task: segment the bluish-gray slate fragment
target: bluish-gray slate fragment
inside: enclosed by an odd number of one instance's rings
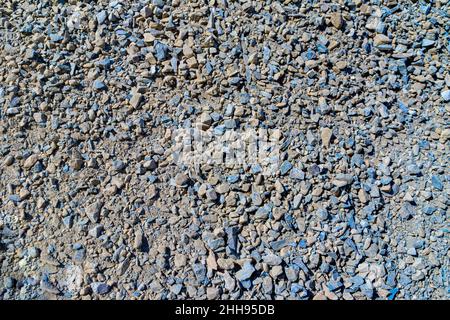
[[[237,272],[236,273],[236,278],[240,281],[244,281],[250,279],[253,274],[256,270],[253,265],[249,262],[245,262],[241,269]]]
[[[195,275],[197,280],[202,283],[206,280],[206,275],[207,271],[206,266],[200,263],[195,263],[192,268],[193,268],[194,274]]]
[[[227,247],[230,251],[230,254],[235,255],[237,255],[238,240],[239,228],[238,226],[234,226],[226,228],[227,238]]]
[[[165,44],[159,41],[156,41],[154,45],[155,57],[156,57],[158,61],[165,61],[168,55],[168,46]]]
[[[289,161],[285,161],[281,164],[280,169],[280,174],[282,175],[286,175],[293,166]]]
[[[271,248],[276,251],[278,251],[287,246],[288,244],[286,240],[284,239],[280,239],[282,240],[277,240],[270,243]]]
[[[100,11],[100,12],[96,14],[96,18],[99,25],[102,25],[105,21],[107,17],[107,14],[105,10],[104,10]]]
[[[95,80],[93,84],[93,87],[97,90],[102,90],[106,89],[106,85],[101,81],[99,80]]]
[[[426,39],[426,38],[422,40],[422,47],[428,48],[434,46],[435,42],[434,40]]]
[[[432,186],[433,186],[436,190],[441,191],[443,190],[443,185],[439,177],[435,175],[433,175],[431,179]]]
[[[289,177],[296,180],[304,180],[305,178],[305,173],[301,170],[295,167],[290,170],[290,172]]]
[[[444,100],[445,101],[447,102],[450,101],[450,90],[444,90],[441,92],[441,96]]]
[[[110,286],[107,284],[103,282],[94,282],[92,283],[91,284],[91,288],[94,294],[101,295],[103,295],[107,294],[110,290]]]

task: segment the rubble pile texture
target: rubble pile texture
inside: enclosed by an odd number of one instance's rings
[[[450,3],[446,0],[425,1],[373,0],[297,1],[167,0],[104,0],[96,1],[4,0],[0,9],[0,299],[449,299],[449,238],[450,38]],[[259,164],[180,163],[175,157],[179,141],[173,138],[177,129],[194,127],[221,136],[227,133],[261,129],[277,130],[280,147],[278,166],[268,175]]]

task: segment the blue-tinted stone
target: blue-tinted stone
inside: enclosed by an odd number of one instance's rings
[[[435,42],[434,40],[427,39],[423,39],[422,42],[422,47],[426,47],[426,48],[434,46]]]
[[[293,179],[300,180],[304,180],[305,178],[305,173],[299,169],[297,168],[293,168],[290,172],[290,173],[289,177]]]
[[[64,38],[63,36],[56,34],[50,34],[50,41],[55,43],[58,42],[62,41]]]
[[[352,239],[348,238],[347,238],[344,243],[346,246],[356,252],[358,252],[358,250],[356,246],[356,245]]]
[[[263,62],[266,63],[268,62],[270,58],[271,52],[270,48],[269,48],[265,46],[263,48]]]
[[[320,53],[326,53],[328,52],[328,48],[324,45],[320,43],[318,43],[317,46],[317,51]]]
[[[262,207],[258,208],[258,210],[256,210],[255,217],[255,219],[260,219],[265,220],[268,218],[272,211],[272,206],[271,206],[268,204],[267,204]]]
[[[71,228],[73,224],[74,217],[71,215],[69,215],[65,217],[61,220],[63,220],[63,224],[68,228]]]
[[[394,287],[396,284],[396,272],[394,271],[389,271],[388,276],[387,274],[386,284],[389,286]]]
[[[232,252],[230,253],[234,255],[237,254],[238,237],[239,229],[237,226],[233,226],[226,229],[227,237],[227,248]]]
[[[446,101],[450,101],[450,90],[445,90],[441,92],[441,97]]]
[[[314,163],[314,164],[309,167],[309,173],[310,171],[312,175],[315,176],[319,175],[322,170],[318,165]]]
[[[10,195],[9,194],[8,199],[11,201],[16,203],[21,201],[20,198],[20,196],[18,195],[12,194],[14,195]]]
[[[423,249],[425,246],[425,241],[423,239],[419,239],[415,241],[414,240],[413,247],[416,249]]]
[[[300,285],[297,283],[293,283],[292,285],[291,283],[291,287],[290,289],[291,293],[294,293],[295,294],[305,289]]]
[[[408,108],[407,104],[403,103],[405,102],[399,101],[398,104],[399,107],[402,112],[407,113],[408,113]]]
[[[293,166],[289,161],[285,161],[281,164],[280,169],[280,174],[283,175],[288,174],[286,173],[290,171]]]
[[[228,116],[232,116],[234,112],[234,108],[235,109],[233,104],[228,104],[225,108],[224,115],[228,117]]]
[[[409,202],[405,202],[401,208],[400,211],[402,219],[404,219],[406,220],[415,215],[416,211],[415,212],[415,207],[410,203]]]
[[[262,172],[262,169],[260,165],[258,164],[254,164],[251,166],[251,170],[253,174],[256,174]]]
[[[316,213],[318,218],[322,221],[324,221],[328,219],[329,215],[327,210],[323,208],[319,208],[321,209],[318,209]]]
[[[200,263],[197,263],[193,265],[193,271],[196,278],[199,282],[204,282],[206,278],[207,269],[206,269],[205,265],[204,265]]]
[[[96,14],[97,21],[99,25],[100,25],[104,23],[107,17],[107,14],[105,10],[104,10],[100,11],[100,12]]]
[[[421,172],[420,168],[416,164],[412,164],[407,166],[407,172],[412,175],[419,175]]]
[[[219,125],[215,127],[214,127],[213,131],[216,136],[220,136],[224,134],[226,130],[225,126],[223,125]]]
[[[170,291],[177,295],[180,293],[183,287],[183,285],[181,284],[175,284],[170,287]]]
[[[307,246],[307,241],[305,239],[301,239],[303,240],[300,240],[299,245],[300,248],[306,248]]]
[[[233,184],[231,183],[235,183],[238,182],[240,178],[239,175],[231,175],[227,177],[227,182]]]
[[[163,8],[165,4],[165,1],[163,0],[152,0],[152,4],[160,8]]]
[[[226,129],[233,129],[237,127],[237,124],[235,119],[228,119],[224,121],[224,125]]]
[[[287,213],[284,215],[284,219],[287,225],[287,226],[290,230],[294,228],[296,223],[295,219],[294,218],[291,214]]]
[[[228,83],[231,85],[238,85],[242,80],[242,78],[240,77],[232,77],[228,79]]]
[[[370,107],[365,107],[363,110],[364,116],[366,117],[370,117],[373,113],[373,109]]]
[[[357,166],[357,167],[361,167],[364,163],[364,159],[362,155],[360,154],[355,154],[352,156],[351,163],[351,164]]]
[[[245,262],[242,268],[237,272],[236,273],[236,278],[241,282],[249,279],[253,274],[256,270],[250,262]]]
[[[95,80],[93,86],[94,88],[98,90],[102,90],[106,89],[106,85],[101,81],[99,80]]]
[[[156,57],[158,61],[162,61],[166,59],[168,54],[168,46],[162,42],[156,41],[155,45],[154,43],[155,57]]]
[[[390,194],[392,195],[396,195],[399,191],[399,189],[400,187],[396,184],[395,183],[392,185],[391,192]]]
[[[343,287],[343,283],[339,281],[330,281],[327,283],[327,287],[332,291],[338,290],[338,289]]]
[[[240,282],[244,289],[248,289],[247,290],[252,288],[252,284],[253,285],[251,280],[249,279],[241,281]]]
[[[83,248],[83,245],[80,243],[76,243],[72,244],[72,249],[77,250],[79,250]]]
[[[283,247],[287,246],[287,243],[285,239],[281,239],[283,240],[279,240],[271,242],[270,245],[273,250],[278,251],[282,249]]]
[[[391,183],[392,182],[392,178],[391,177],[383,176],[380,180],[380,181],[383,185],[387,185]]]
[[[329,264],[327,263],[322,263],[320,267],[320,271],[323,273],[327,273],[330,272],[331,269]]]
[[[443,189],[443,185],[439,178],[440,177],[438,177],[434,175],[433,175],[431,179],[431,184],[432,182],[433,187],[439,191],[442,191]]]
[[[209,61],[205,64],[205,68],[208,75],[210,75],[212,73],[214,69],[210,62]]]
[[[16,96],[12,98],[9,104],[10,109],[11,108],[14,108],[18,106],[20,103],[20,98]]]
[[[121,29],[117,29],[115,32],[117,33],[115,34],[121,37],[126,37],[128,36],[128,32],[125,30]]]
[[[255,250],[253,251],[252,251],[251,255],[255,260],[257,262],[261,261],[262,258],[259,252]]]
[[[374,179],[376,178],[376,170],[373,168],[371,167],[367,169],[367,171],[369,178]]]
[[[307,274],[311,273],[310,272],[310,271],[303,261],[301,257],[299,256],[297,256],[292,262],[293,264],[297,266],[301,269]]]
[[[33,166],[33,172],[38,173],[43,171],[44,169],[44,168],[43,164],[39,161]]]
[[[421,140],[420,139],[419,144],[420,149],[428,150],[430,147],[430,145],[428,141],[426,140]]]
[[[79,249],[74,252],[73,258],[74,262],[78,263],[82,263],[84,260],[86,255],[86,251],[83,249]]]
[[[393,50],[393,46],[388,44],[382,44],[380,45],[379,45],[375,48],[377,48],[381,51],[385,51],[386,52],[391,51]]]
[[[430,13],[431,9],[431,4],[423,3],[421,3],[420,6],[420,10],[425,14],[426,14]]]
[[[110,290],[110,286],[105,283],[101,282],[93,282],[92,284],[91,282],[91,287],[92,291],[96,294],[102,295],[107,294]]]
[[[358,275],[353,277],[352,276],[351,280],[354,286],[358,287],[358,288],[365,283],[365,280],[360,276]]]
[[[411,278],[404,274],[401,274],[399,278],[398,283],[403,287],[405,287],[412,283],[412,282]]]
[[[224,249],[223,248],[225,245],[225,240],[221,237],[216,237],[211,233],[203,233],[203,239],[208,247],[212,250],[215,251],[219,249],[220,248]]]
[[[397,293],[398,293],[399,289],[398,288],[394,288],[392,289],[391,289],[388,296],[388,300],[394,300]]]
[[[113,167],[116,171],[120,171],[124,169],[126,167],[126,163],[120,160],[114,160],[113,163]]]
[[[28,24],[23,25],[23,27],[19,30],[23,33],[29,34],[32,33],[33,29],[33,26],[32,25],[27,23]]]
[[[362,285],[360,288],[361,292],[369,299],[372,299],[374,295],[374,290],[373,288],[368,286],[369,285]]]
[[[216,122],[222,119],[222,115],[216,112],[212,112],[210,115],[214,123],[215,122]]]
[[[250,95],[247,93],[242,93],[240,96],[240,102],[241,104],[245,104],[249,103],[250,99]]]
[[[316,58],[316,54],[313,50],[309,49],[308,50],[306,54],[306,58],[309,60],[312,60]]]
[[[437,209],[433,207],[429,206],[426,206],[424,209],[424,213],[428,215],[432,215]]]

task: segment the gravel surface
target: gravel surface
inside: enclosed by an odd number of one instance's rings
[[[446,0],[424,1],[394,0],[278,1],[186,0],[96,1],[2,0],[0,12],[0,299],[384,299],[450,299],[449,244],[450,34],[450,2]]]

